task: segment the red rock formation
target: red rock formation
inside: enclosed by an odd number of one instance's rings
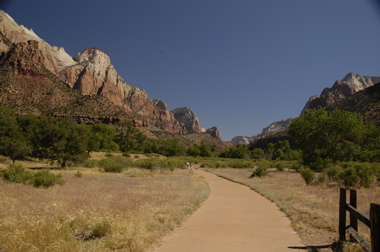
[[[218,127],[213,127],[209,129],[207,129],[205,133],[206,133],[217,139],[221,139],[219,132],[217,128]]]
[[[178,133],[183,134],[187,132],[184,126],[175,119],[170,111],[159,108],[152,99],[148,99],[148,94],[143,90],[127,84],[117,73],[112,65],[109,57],[104,51],[94,48],[87,49],[77,55],[75,61],[66,53],[62,47],[53,47],[41,39],[31,30],[19,25],[8,15],[4,12],[0,10],[0,52],[6,53],[11,50],[19,52],[18,55],[12,53],[12,57],[19,58],[20,61],[12,59],[13,64],[18,64],[17,69],[22,76],[36,76],[38,73],[44,75],[44,72],[36,69],[44,68],[50,71],[54,75],[49,78],[58,78],[69,84],[71,88],[78,90],[82,95],[100,95],[105,97],[127,113],[132,117],[139,118],[153,126],[172,133]],[[28,53],[25,49],[27,44],[32,51]],[[12,44],[17,44],[15,49]],[[4,57],[3,62],[8,61]]]

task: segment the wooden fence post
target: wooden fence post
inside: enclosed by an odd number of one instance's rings
[[[358,191],[350,189],[350,205],[356,209],[357,207],[357,192]],[[350,226],[356,231],[358,231],[358,221],[357,217],[352,214],[350,214]],[[354,243],[355,239],[351,235],[350,237],[351,241],[353,241]]]
[[[346,239],[345,230],[346,232],[346,193],[346,189],[342,188],[340,188],[340,193],[339,212],[339,240],[341,241],[345,241]]]
[[[380,205],[372,203],[371,202],[370,213],[370,219],[371,239],[372,252],[376,252],[380,251]]]

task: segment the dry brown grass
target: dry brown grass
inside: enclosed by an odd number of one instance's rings
[[[62,174],[66,183],[62,186],[56,186],[46,189],[35,188],[29,185],[6,183],[0,179],[0,251],[108,251],[112,250],[125,251],[146,251],[157,243],[161,238],[169,233],[197,209],[208,196],[209,188],[205,181],[188,170],[182,170],[154,172],[138,169],[130,169],[120,174],[101,173],[96,169],[79,168],[82,177],[76,177],[77,170],[55,171]]]
[[[289,171],[287,172],[270,172],[270,176],[259,178],[249,178],[252,173],[252,169],[238,169],[227,168],[223,169],[207,169],[216,174],[237,182],[247,185],[266,197],[275,202],[290,218],[292,222],[292,226],[299,235],[305,246],[314,246],[319,247],[332,244],[338,240],[338,228],[339,188],[335,187],[319,186],[307,186],[299,173]],[[368,215],[370,203],[380,203],[380,187],[374,188],[365,188],[357,190],[358,198],[358,209]],[[359,224],[359,231],[364,238],[369,239],[369,231],[367,227]],[[354,245],[347,245],[346,251],[361,251],[361,247]],[[320,251],[331,251],[331,249],[320,249]]]

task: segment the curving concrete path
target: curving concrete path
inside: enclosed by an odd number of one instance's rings
[[[211,191],[209,198],[204,202],[203,206],[194,213],[188,220],[184,222],[180,229],[172,235],[165,238],[160,246],[153,251],[157,252],[251,252],[255,251],[260,252],[305,251],[298,235],[293,231],[289,220],[284,213],[282,213],[276,205],[254,191],[245,186],[223,179],[211,173],[200,170],[195,170],[196,173],[204,177],[209,184]]]

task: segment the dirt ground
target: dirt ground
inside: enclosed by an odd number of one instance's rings
[[[263,252],[278,251],[305,251],[305,247],[301,243],[300,239],[296,232],[291,228],[291,223],[284,213],[272,202],[245,186],[228,181],[208,172],[200,170],[194,171],[205,178],[209,184],[211,191],[209,198],[204,202],[203,206],[192,215],[181,227],[177,232],[172,235],[165,238],[160,246],[153,251],[158,252],[186,252],[190,251],[211,252],[231,252],[258,251]]]

